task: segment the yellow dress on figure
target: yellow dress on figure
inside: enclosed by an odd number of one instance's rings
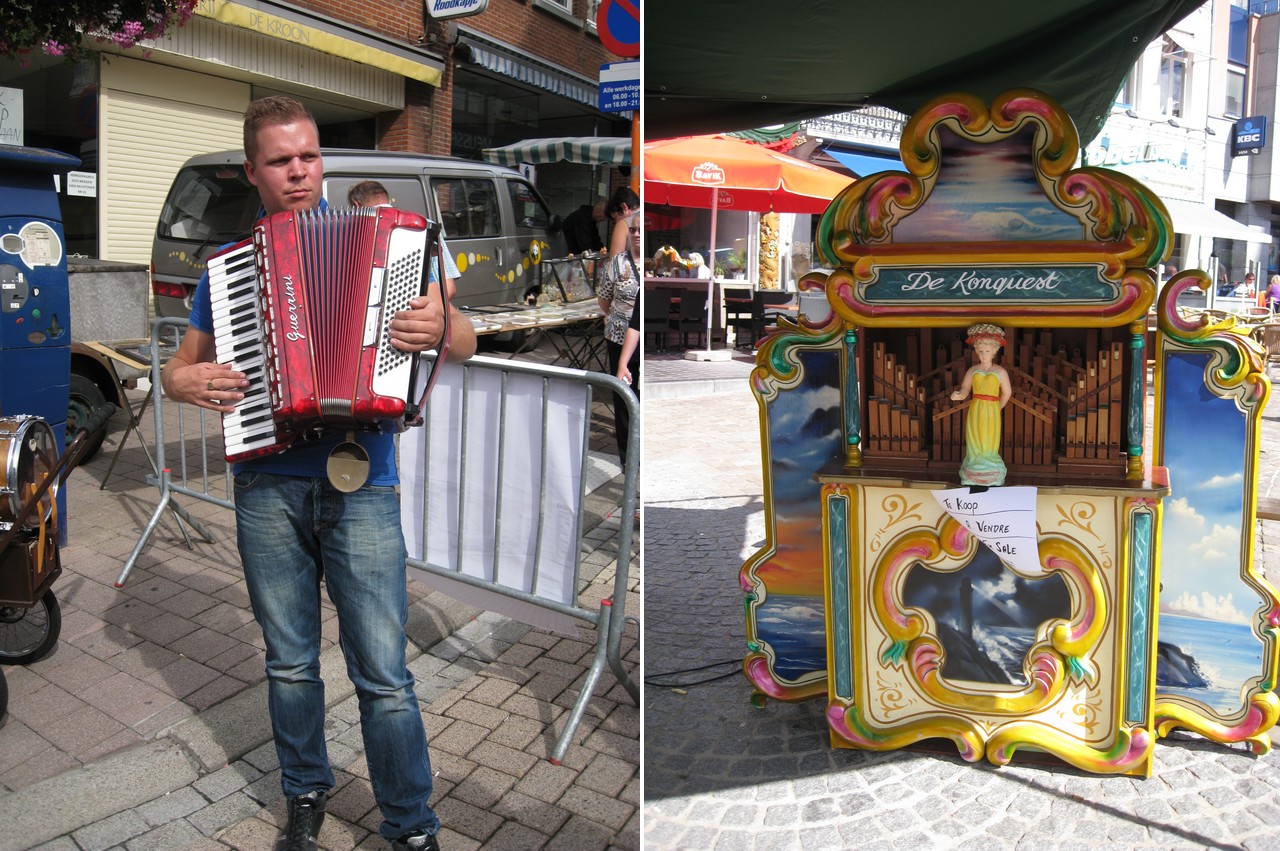
[[[960,472],[961,483],[967,485],[999,486],[1003,484],[1007,470],[1000,453],[1002,430],[1002,408],[1000,404],[1000,378],[995,372],[975,371],[972,378],[971,401],[967,412],[965,430],[965,453]]]

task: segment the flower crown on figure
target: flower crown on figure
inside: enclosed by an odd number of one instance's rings
[[[971,346],[983,341],[993,342],[1002,347],[1006,344],[1005,332],[1001,326],[991,323],[980,323],[970,326],[967,330],[966,342]]]

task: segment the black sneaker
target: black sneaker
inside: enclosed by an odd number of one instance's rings
[[[436,836],[431,834],[422,833],[420,834],[408,834],[392,842],[392,851],[441,851]]]
[[[316,839],[324,820],[327,795],[325,790],[317,790],[288,799],[288,822],[285,834],[278,838],[274,846],[274,851],[316,851],[318,847]]]

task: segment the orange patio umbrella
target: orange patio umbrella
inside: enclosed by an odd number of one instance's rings
[[[643,154],[643,187],[646,201],[677,206],[728,209],[757,212],[823,213],[833,197],[852,182],[851,178],[755,144],[727,136],[695,136],[645,142]]]
[[[710,241],[714,276],[716,240],[716,218],[719,209],[760,212],[823,213],[834,197],[852,182],[851,178],[755,144],[730,137],[716,135],[645,141],[642,161],[644,202],[712,209]],[[707,318],[707,351],[711,346],[711,312],[709,308]],[[708,283],[708,305],[712,296],[713,277]]]

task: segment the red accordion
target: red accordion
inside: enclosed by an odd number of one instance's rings
[[[414,213],[387,207],[281,212],[257,222],[251,238],[211,255],[208,266],[217,361],[245,373],[251,385],[235,411],[222,416],[226,459],[233,462],[282,451],[301,436],[315,435],[331,428],[399,433],[416,421],[448,346],[448,300],[442,274],[429,275],[438,253],[439,226]],[[409,307],[409,300],[427,292],[430,277],[434,277],[447,324],[433,365],[390,345],[389,326],[396,313]],[[431,374],[419,376],[420,363]]]

